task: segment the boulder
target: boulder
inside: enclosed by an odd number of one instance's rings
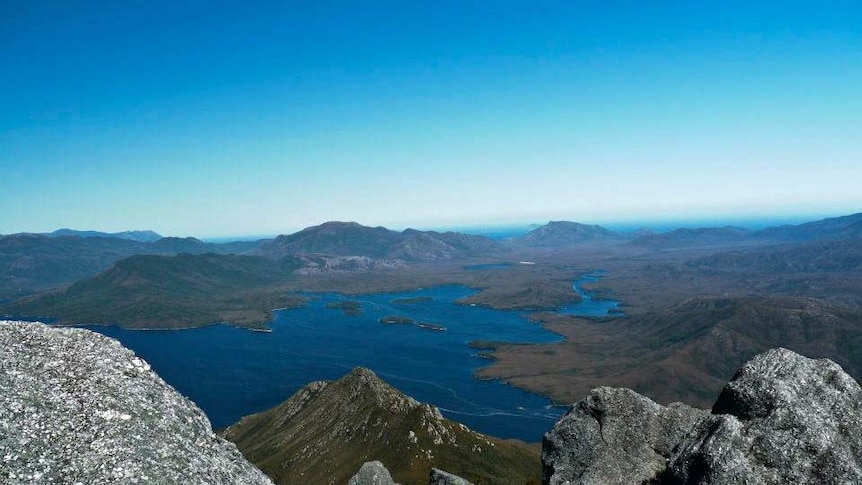
[[[773,349],[756,357],[741,368],[723,390],[713,408],[714,416],[698,425],[693,435],[680,444],[663,479],[665,484],[701,483],[724,484],[779,484],[788,483],[811,484],[839,484],[862,483],[862,391],[859,384],[835,363],[827,359],[811,360],[786,349]]]
[[[681,485],[688,484],[734,485],[753,484],[862,484],[862,387],[838,365],[828,359],[812,360],[786,349],[774,349],[757,356],[740,368],[721,393],[710,414],[679,404],[661,406],[628,389],[599,388],[575,405],[544,438],[543,451],[544,483],[548,485],[611,484]]]
[[[393,481],[390,473],[380,461],[370,461],[363,464],[355,475],[349,479],[348,485],[399,485]]]
[[[150,365],[114,340],[85,329],[57,328],[37,323],[0,321],[0,482],[5,484],[60,483],[78,484],[153,483],[271,485],[271,481],[241,455],[233,444],[215,435],[207,418],[197,406],[178,393],[151,370]]]
[[[603,387],[594,390],[583,400],[572,407],[544,437],[542,454],[544,483],[553,485],[575,483],[581,484],[640,483],[654,478],[663,471],[674,447],[697,422],[707,416],[707,412],[679,404],[664,407],[630,390]]]
[[[432,468],[430,475],[429,485],[473,485],[472,483],[462,478],[436,468]]]

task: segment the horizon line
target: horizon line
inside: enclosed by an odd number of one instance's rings
[[[836,213],[726,216],[715,215],[699,217],[638,218],[610,220],[601,222],[592,220],[576,220],[564,218],[478,222],[465,223],[415,224],[394,223],[374,224],[367,224],[357,221],[330,220],[296,229],[291,228],[286,231],[260,231],[231,234],[207,235],[186,235],[164,234],[154,229],[130,229],[115,231],[92,229],[73,229],[67,226],[50,231],[22,231],[0,235],[0,237],[30,234],[47,235],[61,229],[79,232],[97,232],[107,234],[114,234],[128,232],[153,232],[162,237],[175,237],[179,238],[192,237],[205,242],[214,242],[245,241],[274,238],[280,235],[290,235],[312,227],[334,222],[355,223],[365,227],[380,227],[399,232],[406,230],[471,232],[479,234],[503,231],[529,230],[554,222],[572,222],[588,225],[596,225],[622,232],[633,231],[643,228],[664,232],[676,229],[736,226],[747,229],[759,229],[781,225],[794,225],[826,219],[862,214],[861,212]]]

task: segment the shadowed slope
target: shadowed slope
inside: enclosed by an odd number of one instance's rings
[[[270,319],[269,310],[296,304],[296,297],[285,296],[278,291],[278,286],[292,278],[292,272],[299,264],[291,258],[274,261],[259,257],[209,254],[199,255],[182,254],[175,256],[133,256],[120,261],[103,273],[79,282],[66,289],[7,304],[2,310],[18,315],[61,318],[60,323],[112,323],[133,328],[179,328],[226,322],[240,325],[259,326]]]
[[[220,244],[210,244],[191,237],[185,238],[169,237],[143,241],[117,237],[105,237],[95,233],[84,236],[67,235],[61,230],[54,235],[20,234],[0,237],[0,301],[18,298],[41,291],[58,288],[106,270],[114,262],[133,255],[172,255],[180,253],[201,254],[210,252],[222,254],[243,253],[254,249],[260,245],[261,241],[251,242],[244,241]]]

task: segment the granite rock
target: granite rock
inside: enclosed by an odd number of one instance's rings
[[[460,477],[436,468],[432,468],[429,481],[429,485],[474,485],[465,479]]]
[[[594,390],[583,400],[573,406],[543,438],[543,474],[545,483],[555,485],[574,483],[583,484],[629,484],[640,483],[653,479],[664,470],[674,447],[697,422],[707,416],[707,412],[676,403],[666,408],[630,390],[602,387]]]
[[[700,423],[692,436],[679,445],[662,483],[671,484],[698,483],[725,484],[862,484],[862,387],[837,364],[827,359],[812,360],[782,348],[765,352],[744,365],[724,388],[713,408],[713,417]]]
[[[349,480],[348,485],[399,485],[393,481],[390,473],[380,461],[371,461],[363,464],[358,472]]]
[[[91,485],[125,483],[265,485],[272,483],[265,475],[244,459],[233,444],[215,435],[207,418],[199,408],[168,385],[150,369],[150,365],[114,340],[85,329],[51,327],[40,323],[0,321],[0,482],[7,484],[60,483]]]
[[[740,368],[723,390],[710,413],[678,404],[661,406],[628,389],[599,388],[574,406],[545,437],[543,447],[544,483],[548,485],[616,484],[687,485],[691,484],[734,485],[752,484],[775,485],[788,483],[813,484],[862,484],[862,391],[860,384],[829,359],[812,360],[780,347],[760,354]]]

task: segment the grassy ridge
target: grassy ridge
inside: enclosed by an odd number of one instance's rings
[[[66,289],[5,305],[3,310],[12,314],[59,318],[60,323],[111,323],[133,328],[169,328],[198,326],[221,322],[247,326],[259,326],[270,319],[269,311],[275,308],[298,305],[302,301],[294,296],[288,296],[280,287],[293,278],[292,271],[298,267],[298,262],[290,257],[275,261],[260,257],[210,254],[199,255],[181,254],[176,256],[133,256],[120,261],[101,274],[74,284]]]
[[[172,255],[180,253],[201,254],[210,252],[222,254],[237,254],[255,249],[261,241],[244,241],[221,244],[208,244],[193,238],[166,237],[151,241],[141,241],[111,237],[80,237],[73,235],[58,237],[35,234],[19,234],[0,237],[0,301],[15,299],[42,291],[62,287],[105,270],[114,262],[133,255]]]
[[[427,485],[431,466],[463,477],[476,484],[523,485],[531,480],[536,484],[542,475],[538,449],[516,441],[504,441],[482,435],[442,417],[437,409],[407,397],[366,369],[357,368],[341,379],[328,383],[318,382],[307,385],[282,404],[264,412],[246,417],[226,430],[224,436],[235,443],[245,456],[279,484],[312,483],[346,483],[365,461],[380,460],[388,468],[396,482],[406,485]]]

